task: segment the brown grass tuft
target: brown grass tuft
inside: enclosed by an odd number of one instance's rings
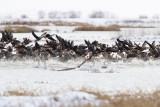
[[[75,31],[120,31],[120,28],[117,26],[113,25],[111,26],[106,27],[104,26],[84,26],[75,28]]]
[[[110,95],[104,94],[99,92],[89,91],[85,89],[82,89],[81,91],[89,93],[94,95],[97,96],[97,99],[104,100],[108,101],[110,103],[106,104],[106,103],[101,105],[101,107],[160,107],[160,91],[155,91],[154,93],[150,94],[145,94],[140,92],[135,94],[119,94],[112,96],[108,96]],[[90,106],[84,106],[87,107],[92,107]]]
[[[53,24],[56,26],[93,26],[91,24],[79,22],[72,22],[58,21],[50,21],[52,22],[47,22]]]
[[[6,21],[8,22],[4,22],[0,23],[0,25],[28,25],[32,26],[39,25],[39,22],[33,21],[12,21],[14,22]]]
[[[42,29],[41,32],[52,31],[49,29]]]
[[[82,26],[75,28],[75,31],[120,31],[120,28],[154,28],[156,27],[148,26],[126,26],[112,25],[105,27],[107,26],[95,26],[92,25],[88,26]]]
[[[10,32],[15,33],[29,33],[33,31],[37,31],[35,29],[24,26],[6,26],[4,29]]]
[[[121,28],[154,28],[156,27],[148,26],[118,26]]]
[[[19,91],[15,91],[13,90],[11,91],[12,90],[5,92],[3,96],[35,96],[33,92],[29,92],[25,90]]]

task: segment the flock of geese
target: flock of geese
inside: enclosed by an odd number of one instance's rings
[[[46,60],[55,57],[60,60],[60,61],[65,62],[69,60],[80,58],[90,59],[94,59],[96,57],[100,57],[110,61],[115,61],[124,60],[126,61],[127,59],[136,58],[144,60],[154,59],[158,59],[160,56],[160,44],[156,45],[154,40],[151,44],[147,41],[144,41],[142,44],[133,42],[129,40],[122,40],[118,39],[116,40],[114,45],[110,46],[106,44],[102,43],[100,43],[97,41],[90,42],[89,40],[84,40],[84,44],[76,45],[74,45],[74,41],[68,40],[65,39],[55,34],[51,35],[47,33],[46,32],[39,36],[34,33],[36,32],[32,32],[33,37],[34,36],[35,40],[31,40],[27,38],[23,38],[23,40],[21,41],[14,37],[12,33],[6,30],[1,32],[0,41],[0,59],[11,60],[18,61],[16,60],[29,59],[33,59],[38,60],[36,59]],[[41,43],[42,39],[44,40],[43,44]]]

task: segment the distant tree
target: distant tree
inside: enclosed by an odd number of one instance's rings
[[[105,18],[104,12],[100,11],[95,11],[94,13],[93,11],[89,17],[92,18]]]
[[[39,11],[38,13],[38,17],[41,19],[43,19],[45,16],[45,12],[43,11]]]
[[[139,19],[148,19],[148,16],[146,15],[141,15],[140,14]]]
[[[70,11],[68,13],[68,18],[80,18],[80,12]]]
[[[67,11],[69,12],[50,12],[49,11],[48,16],[50,19],[57,18],[80,18],[81,13],[79,12],[71,11]]]
[[[57,12],[49,12],[48,15],[49,18],[52,19],[53,19],[57,17]]]
[[[24,14],[20,17],[23,19],[29,18],[27,16],[27,15]]]
[[[151,18],[155,19],[159,19],[160,18],[159,15],[155,15]]]

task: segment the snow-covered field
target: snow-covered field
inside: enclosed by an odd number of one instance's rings
[[[122,62],[107,64],[108,68],[101,68],[103,65],[103,61],[99,61],[95,62],[95,66],[93,66],[93,63],[89,62],[85,64],[80,68],[74,69],[76,70],[66,71],[56,71],[59,69],[76,66],[81,62],[77,61],[71,61],[67,63],[62,63],[58,62],[53,59],[54,60],[49,60],[47,64],[47,69],[43,69],[43,64],[38,68],[34,68],[34,64],[32,61],[12,62],[1,62],[0,65],[1,69],[0,71],[1,75],[1,79],[0,83],[1,87],[1,95],[7,95],[7,91],[12,90],[27,91],[31,93],[33,93],[33,95],[53,95],[49,93],[52,93],[63,92],[71,90],[80,90],[84,88],[89,90],[96,91],[104,92],[108,94],[113,94],[117,92],[123,92],[121,93],[130,92],[138,92],[136,91],[150,92],[154,91],[160,88],[160,83],[159,78],[160,74],[158,68],[159,70],[159,61],[150,61],[146,62],[135,60],[131,62],[126,63]],[[97,70],[97,73],[95,73],[95,70]]]
[[[0,68],[1,68],[0,72],[1,76],[0,87],[0,96],[1,106],[6,105],[9,107],[12,106],[17,106],[22,105],[26,107],[30,105],[31,106],[37,106],[44,105],[49,106],[51,105],[56,107],[62,105],[66,106],[69,104],[74,104],[71,106],[75,106],[77,104],[84,104],[89,103],[95,105],[101,102],[108,102],[106,101],[96,100],[96,96],[87,93],[82,91],[99,92],[103,94],[110,95],[114,95],[122,93],[127,93],[134,94],[140,92],[147,93],[151,93],[157,90],[160,90],[160,83],[159,76],[160,78],[159,65],[159,61],[150,61],[146,62],[135,60],[129,63],[125,63],[121,62],[117,63],[112,63],[107,65],[107,68],[101,68],[103,65],[103,61],[96,61],[95,66],[90,62],[86,63],[80,68],[74,70],[68,71],[56,71],[59,69],[76,66],[81,62],[79,61],[72,61],[65,63],[60,63],[53,59],[47,62],[47,69],[43,69],[43,64],[38,68],[34,68],[34,64],[36,64],[31,61],[13,62],[0,62]],[[14,95],[27,96],[32,96],[30,97],[17,97]],[[58,98],[59,100],[57,101],[53,98]],[[33,96],[39,96],[37,97],[31,97]],[[73,103],[72,101],[76,101]],[[15,97],[8,97],[13,96]]]
[[[41,65],[37,69],[36,64],[38,63],[31,60],[19,61],[17,62],[0,60],[0,107],[6,106],[9,107],[13,106],[14,107],[18,106],[29,107],[34,107],[45,106],[49,107],[52,106],[56,107],[65,106],[74,106],[82,104],[88,104],[98,105],[101,103],[107,103],[107,101],[97,99],[95,95],[88,93],[84,91],[95,92],[99,92],[105,95],[114,95],[122,93],[128,93],[132,94],[140,92],[147,93],[151,93],[157,90],[160,90],[160,60],[150,60],[145,62],[140,60],[135,59],[130,62],[117,62],[107,63],[107,68],[102,68],[103,64],[105,60],[99,59],[93,65],[93,62],[88,62],[79,68],[73,70],[67,71],[56,71],[63,68],[74,67],[80,64],[83,60],[76,61],[72,60],[65,63],[60,62],[55,59],[49,59],[47,62],[47,69],[44,69],[42,61]],[[81,32],[59,33],[55,33],[54,31],[50,34],[54,33],[59,35],[67,39],[74,40],[75,44],[79,44],[84,43],[84,39],[87,39],[91,41],[96,40],[103,43],[110,44],[114,44],[115,38],[119,37],[122,32]],[[159,42],[160,38],[158,34],[144,35],[143,36],[137,33],[137,36],[126,36],[121,38],[130,39],[134,41],[143,42],[144,40],[148,40],[152,41],[155,40]],[[14,34],[14,37],[21,39],[24,37],[27,37],[33,40],[33,36],[30,34]],[[15,96],[20,95],[21,97]]]

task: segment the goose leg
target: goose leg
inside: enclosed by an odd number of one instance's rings
[[[38,57],[37,56],[34,60],[34,68],[39,68],[40,66],[40,58]]]
[[[44,69],[47,69],[46,60],[45,58],[42,58],[44,65]]]
[[[40,58],[38,56],[37,61],[38,61],[38,65],[40,68]]]

